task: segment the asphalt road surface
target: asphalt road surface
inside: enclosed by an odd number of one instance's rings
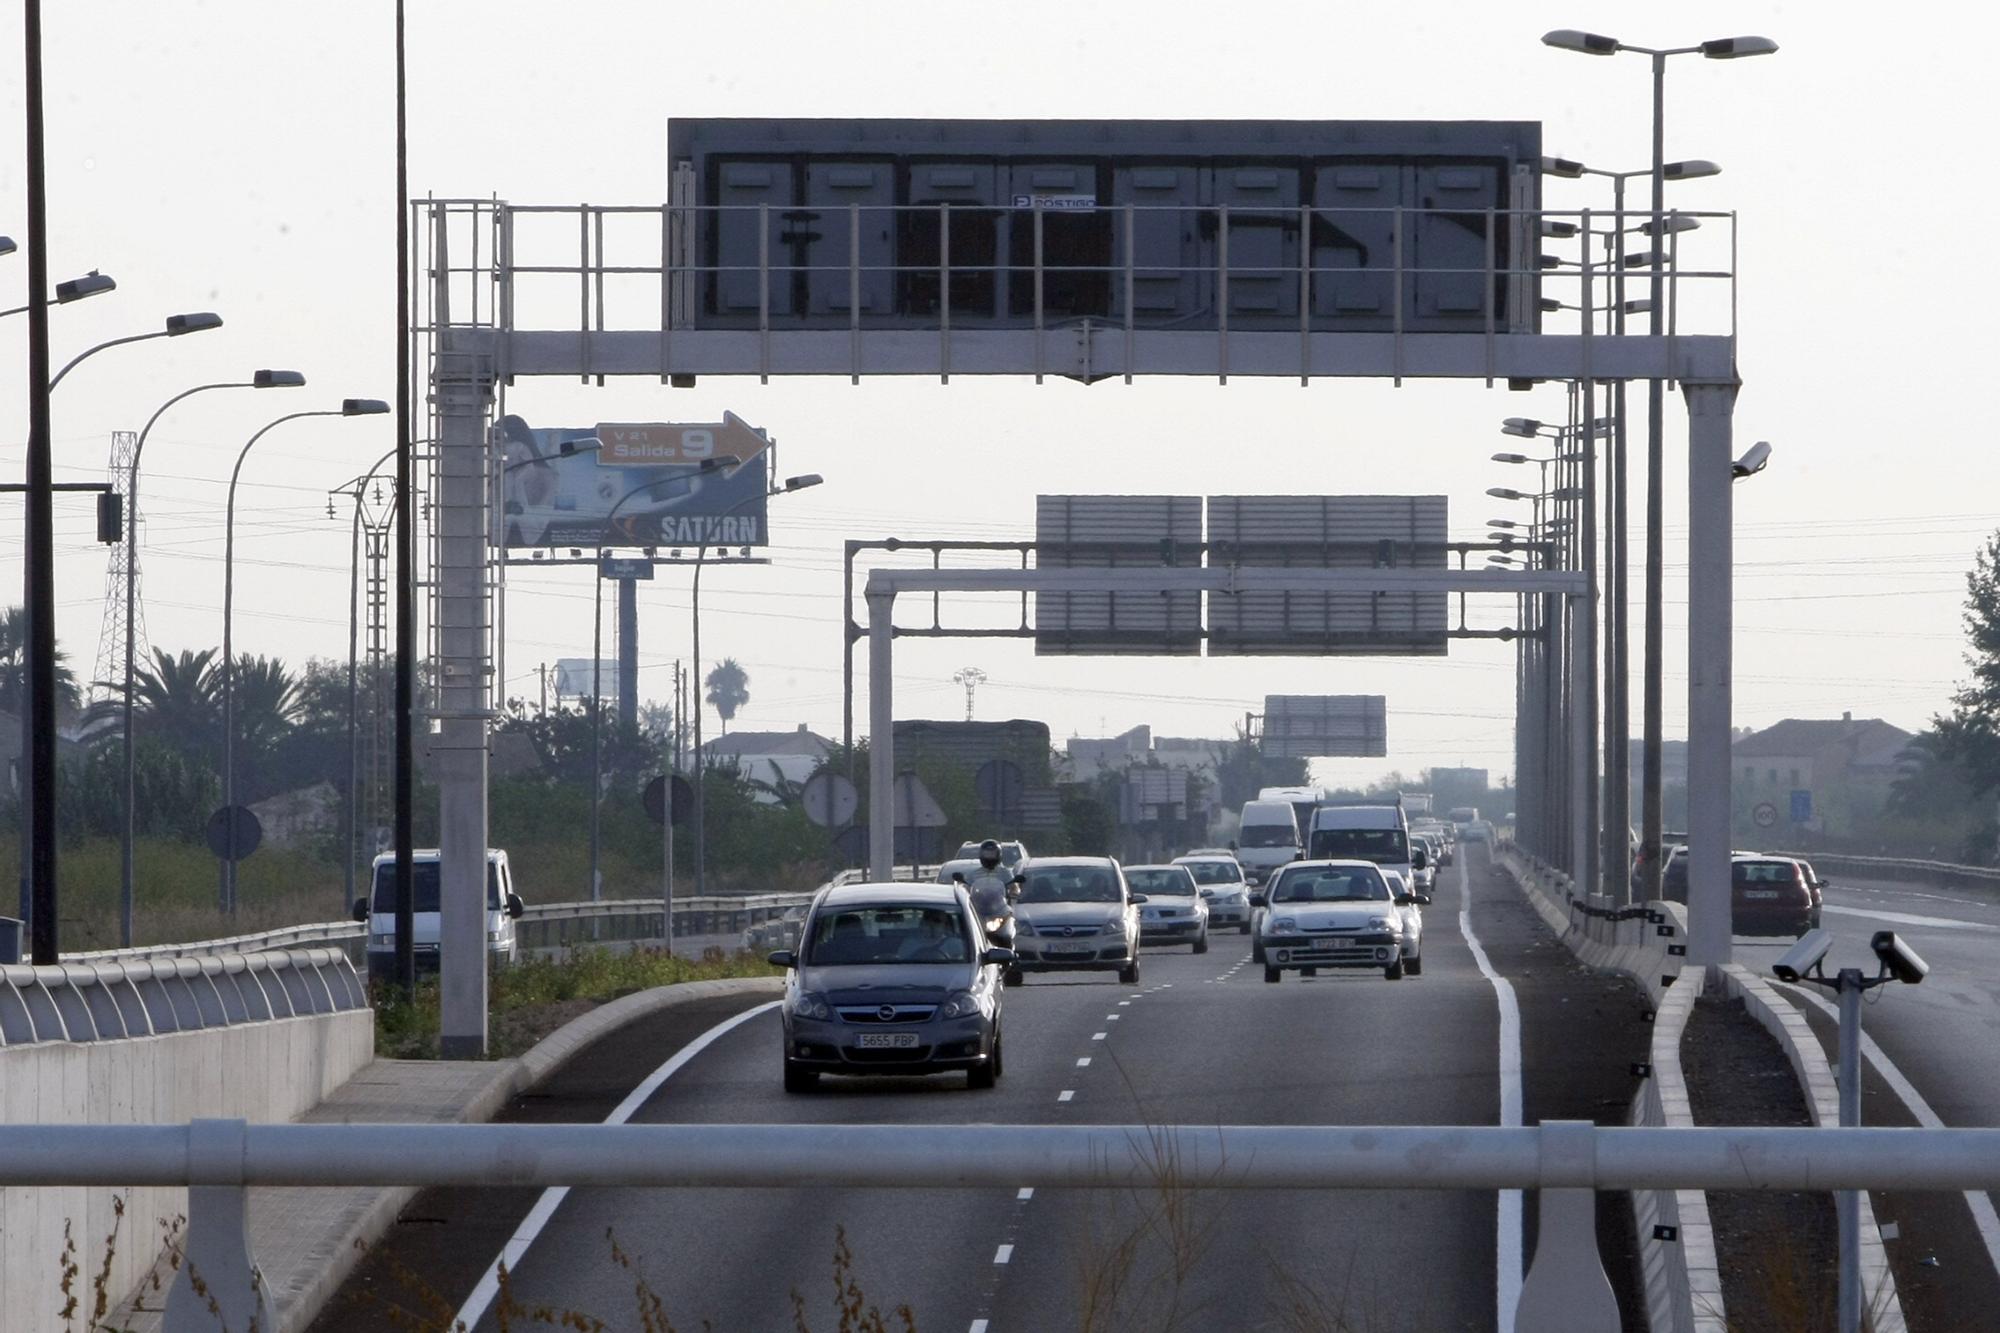
[[[636,1328],[635,1277],[644,1277],[677,1328],[837,1329],[835,1254],[844,1236],[853,1287],[886,1316],[907,1304],[920,1330],[1365,1328],[1443,1330],[1507,1328],[1522,1256],[1521,1200],[1487,1192],[1361,1191],[1328,1194],[1193,1192],[1168,1185],[1138,1192],[779,1190],[578,1190],[555,1207],[512,1273],[512,1300]],[[1390,983],[1376,970],[1265,983],[1242,935],[1216,935],[1210,953],[1148,949],[1141,986],[1121,986],[1110,975],[1036,976],[1006,993],[1007,1071],[996,1090],[967,1092],[962,1077],[825,1079],[816,1094],[787,1096],[780,1087],[777,1013],[757,1011],[689,1058],[633,1117],[635,1123],[1491,1124],[1565,1115],[1620,1121],[1634,1085],[1627,1066],[1644,1048],[1643,1001],[1623,984],[1578,970],[1477,848],[1469,848],[1425,912],[1425,974]],[[381,1256],[423,1273],[456,1309],[531,1202],[521,1191],[429,1193],[414,1204],[424,1235],[391,1234]],[[1615,1283],[1629,1301],[1629,1218],[1620,1199],[1602,1209]],[[1471,924],[1501,985],[1483,974],[1459,922],[1468,890]],[[627,1049],[626,1087],[638,1083],[675,1045],[644,1061]],[[338,1304],[329,1313],[343,1329],[375,1326]],[[1502,985],[1518,1020],[1502,1024]],[[490,1308],[474,1327],[500,1327]]]

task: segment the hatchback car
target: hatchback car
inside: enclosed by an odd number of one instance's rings
[[[1731,865],[1732,911],[1732,934],[1754,936],[1798,936],[1817,926],[1820,918],[1818,895],[1811,878],[1796,860],[1776,857],[1735,857]]]
[[[1208,952],[1209,908],[1189,867],[1178,864],[1128,867],[1124,871],[1129,888],[1143,894],[1147,900],[1140,913],[1141,944],[1190,944],[1195,955]]]
[[[744,931],[742,947],[746,953],[767,953],[780,949],[797,949],[810,904],[802,904],[785,910],[782,914],[752,925]]]
[[[1019,984],[1027,972],[1114,970],[1125,985],[1139,983],[1139,908],[1147,898],[1130,890],[1118,861],[1107,857],[1037,858],[1015,879],[1020,891],[1015,903],[1016,962],[1006,975],[1008,984]]]
[[[773,951],[769,962],[789,969],[782,1008],[784,1086],[787,1092],[809,1092],[822,1074],[924,1074],[964,1069],[970,1088],[991,1088],[1002,1073],[1001,970],[1015,959],[1008,949],[987,946],[967,894],[958,885],[855,884],[822,890],[812,905],[798,950]]]
[[[1280,870],[1266,891],[1253,899],[1268,907],[1261,936],[1265,981],[1277,984],[1287,969],[1311,975],[1321,968],[1379,968],[1389,981],[1405,976],[1403,925],[1399,898],[1413,900],[1413,895],[1393,893],[1391,880],[1374,863],[1350,859],[1297,862]]]
[[[1211,928],[1234,927],[1242,934],[1251,933],[1251,909],[1249,903],[1249,889],[1244,870],[1233,854],[1226,852],[1196,851],[1175,859],[1174,864],[1186,867],[1192,874],[1208,907],[1208,922]]]

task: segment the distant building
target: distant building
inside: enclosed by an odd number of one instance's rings
[[[775,791],[802,784],[827,761],[834,742],[813,732],[803,722],[791,731],[740,731],[705,740],[702,750],[710,766],[733,768],[744,777],[772,790],[759,792],[757,800],[769,804],[778,801]]]
[[[1787,719],[1738,739],[1732,747],[1733,781],[1738,802],[1773,803],[1782,822],[1790,822],[1792,792],[1807,792],[1813,816],[1806,822],[1818,831],[1837,832],[1848,818],[1880,808],[1898,774],[1898,760],[1915,736],[1878,718],[1856,720],[1850,711],[1837,720]]]

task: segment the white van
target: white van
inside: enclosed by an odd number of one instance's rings
[[[354,919],[367,924],[367,962],[371,978],[394,975],[397,890],[394,853],[384,853],[373,860],[370,897],[355,900]],[[490,963],[511,963],[519,956],[515,924],[525,908],[522,899],[514,892],[507,852],[489,848],[487,859],[487,895],[484,930]],[[413,849],[413,948],[417,972],[436,972],[439,968],[441,853],[433,849]]]
[[[1260,799],[1245,803],[1242,809],[1234,851],[1248,881],[1253,885],[1264,883],[1275,870],[1299,858],[1303,845],[1293,803],[1284,799]]]
[[[1414,887],[1417,882],[1415,870],[1419,864],[1428,865],[1428,858],[1421,848],[1412,849],[1404,811],[1400,804],[1323,805],[1314,815],[1306,856],[1312,860],[1367,860],[1379,865],[1385,873],[1400,873],[1405,884]]]

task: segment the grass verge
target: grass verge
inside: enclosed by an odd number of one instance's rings
[[[562,959],[530,959],[491,972],[489,996],[489,1058],[502,1059],[520,1054],[570,1020],[602,1004],[642,990],[700,980],[770,976],[778,974],[760,955],[709,950],[699,961],[673,956],[660,949],[617,950],[581,947]],[[413,1002],[405,1002],[389,988],[378,989],[376,1000],[376,1052],[379,1057],[411,1059],[439,1058],[439,991],[435,978],[419,983]]]

